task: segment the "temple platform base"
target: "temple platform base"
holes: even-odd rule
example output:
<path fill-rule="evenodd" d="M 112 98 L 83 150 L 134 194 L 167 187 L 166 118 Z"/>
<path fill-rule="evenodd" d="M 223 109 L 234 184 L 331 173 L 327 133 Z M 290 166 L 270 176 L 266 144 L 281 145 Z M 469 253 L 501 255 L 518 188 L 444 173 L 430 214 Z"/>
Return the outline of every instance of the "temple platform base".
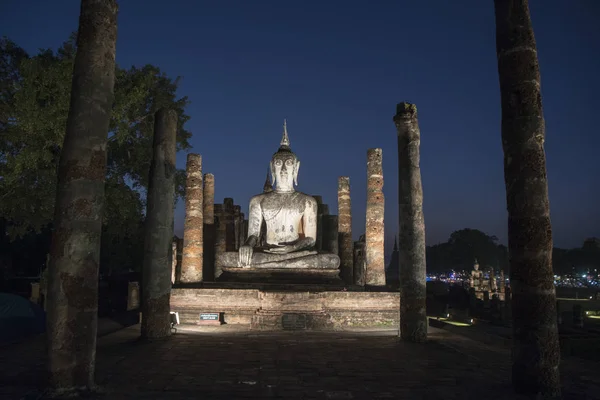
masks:
<path fill-rule="evenodd" d="M 304 288 L 300 284 L 286 290 L 210 288 L 173 288 L 171 294 L 171 311 L 178 312 L 181 324 L 198 324 L 202 313 L 223 313 L 224 323 L 246 325 L 256 330 L 339 330 L 349 327 L 365 327 L 370 328 L 399 327 L 399 313 L 400 297 L 398 292 L 378 292 L 331 290 L 319 290 L 313 287 Z"/>
<path fill-rule="evenodd" d="M 293 269 L 259 268 L 231 268 L 223 267 L 223 273 L 216 279 L 220 282 L 244 282 L 255 283 L 266 282 L 296 284 L 334 284 L 342 282 L 339 276 L 339 269 L 305 269 L 297 270 Z"/>

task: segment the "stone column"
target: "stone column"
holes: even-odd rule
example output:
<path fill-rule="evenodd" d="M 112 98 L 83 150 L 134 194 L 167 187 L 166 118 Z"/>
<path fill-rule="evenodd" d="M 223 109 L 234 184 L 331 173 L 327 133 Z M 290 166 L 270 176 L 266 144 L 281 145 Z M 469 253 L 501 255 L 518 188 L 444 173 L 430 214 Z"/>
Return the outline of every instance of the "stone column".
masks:
<path fill-rule="evenodd" d="M 349 285 L 354 283 L 357 284 L 355 277 L 356 274 L 354 270 L 353 253 L 352 226 L 351 204 L 350 191 L 350 182 L 349 177 L 338 177 L 338 248 L 340 259 L 340 264 L 341 276 L 345 283 Z"/>
<path fill-rule="evenodd" d="M 407 103 L 399 103 L 394 120 L 397 130 L 398 139 L 399 191 L 399 245 L 402 250 L 400 254 L 400 290 L 401 294 L 400 311 L 400 335 L 403 340 L 422 342 L 427 339 L 426 294 L 425 229 L 423 210 L 423 195 L 420 168 L 420 130 L 418 124 L 416 105 Z"/>
<path fill-rule="evenodd" d="M 384 197 L 383 190 L 382 149 L 377 148 L 373 149 L 369 149 L 367 153 L 367 199 L 365 240 L 366 260 L 365 283 L 369 286 L 385 286 L 384 236 Z"/>
<path fill-rule="evenodd" d="M 215 260 L 214 256 L 215 246 L 215 217 L 214 202 L 215 178 L 213 174 L 208 173 L 204 175 L 203 200 L 203 210 L 204 240 L 203 251 L 204 249 L 203 272 L 203 277 L 205 281 L 209 281 L 214 280 L 214 272 Z"/>
<path fill-rule="evenodd" d="M 174 214 L 174 203 L 176 160 L 176 136 L 178 116 L 174 110 L 160 109 L 155 115 L 154 137 L 153 144 L 153 157 L 150 169 L 149 186 L 147 194 L 147 206 L 145 228 L 144 253 L 142 276 L 142 312 L 141 335 L 143 339 L 155 339 L 169 336 L 171 332 L 170 325 L 171 266 Z"/>
<path fill-rule="evenodd" d="M 339 255 L 338 246 L 338 216 L 334 215 L 323 215 L 323 240 L 322 247 L 325 252 L 334 254 Z"/>
<path fill-rule="evenodd" d="M 180 279 L 182 283 L 202 282 L 203 278 L 203 190 L 202 159 L 199 154 L 191 153 L 187 155 L 186 171 L 186 189 L 185 200 L 186 212 L 184 226 L 184 240 L 182 260 L 182 267 Z"/>

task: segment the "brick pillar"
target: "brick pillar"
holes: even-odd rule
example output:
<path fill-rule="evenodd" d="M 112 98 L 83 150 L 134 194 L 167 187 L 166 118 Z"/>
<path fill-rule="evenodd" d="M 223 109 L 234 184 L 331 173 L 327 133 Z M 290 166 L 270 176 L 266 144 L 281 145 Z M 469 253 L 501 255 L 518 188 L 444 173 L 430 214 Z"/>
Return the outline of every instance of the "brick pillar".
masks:
<path fill-rule="evenodd" d="M 227 227 L 224 209 L 224 204 L 214 204 L 215 218 L 215 239 L 214 254 L 215 260 L 220 256 L 218 255 L 225 253 L 227 250 L 226 244 L 227 238 Z M 214 278 L 216 279 L 220 276 L 222 272 L 215 261 L 214 265 Z"/>
<path fill-rule="evenodd" d="M 225 251 L 230 252 L 235 251 L 235 241 L 236 243 L 235 234 L 234 212 L 235 208 L 233 198 L 225 198 L 223 205 L 223 213 L 224 219 L 226 226 L 226 244 Z"/>
<path fill-rule="evenodd" d="M 248 237 L 249 222 L 248 219 L 244 219 L 243 224 L 242 240 L 241 243 L 244 244 Z"/>
<path fill-rule="evenodd" d="M 399 201 L 399 245 L 401 250 L 400 255 L 400 290 L 401 294 L 400 311 L 400 335 L 403 340 L 418 342 L 424 342 L 427 338 L 426 295 L 426 268 L 425 227 L 423 213 L 423 195 L 419 162 L 420 131 L 418 124 L 416 105 L 399 102 L 394 120 L 397 130 L 398 139 Z"/>
<path fill-rule="evenodd" d="M 214 202 L 215 178 L 213 174 L 208 173 L 204 175 L 203 204 L 204 246 L 204 257 L 203 266 L 204 273 L 203 273 L 205 282 L 214 280 L 215 256 L 214 258 L 215 244 L 215 217 Z"/>
<path fill-rule="evenodd" d="M 334 215 L 323 215 L 323 237 L 322 248 L 325 252 L 334 254 L 338 255 L 338 216 Z"/>
<path fill-rule="evenodd" d="M 366 260 L 366 272 L 365 281 L 367 286 L 385 286 L 384 238 L 384 199 L 383 190 L 382 150 L 378 148 L 373 149 L 369 149 L 367 153 L 367 199 L 365 240 Z"/>
<path fill-rule="evenodd" d="M 353 255 L 353 260 L 354 280 L 356 285 L 363 286 L 365 285 L 365 268 L 366 264 L 365 255 L 365 244 L 364 235 L 362 235 L 359 241 L 354 242 Z"/>
<path fill-rule="evenodd" d="M 191 153 L 187 155 L 186 172 L 186 191 L 185 200 L 186 212 L 184 226 L 184 239 L 182 263 L 180 282 L 185 283 L 201 282 L 203 279 L 203 192 L 202 159 L 200 155 Z"/>
<path fill-rule="evenodd" d="M 239 246 L 240 247 L 244 244 L 246 239 L 244 222 L 245 224 L 245 215 L 244 213 L 240 213 L 239 222 L 239 227 L 238 244 L 238 248 L 235 250 L 239 250 Z"/>
<path fill-rule="evenodd" d="M 237 251 L 239 250 L 240 242 L 240 238 L 241 224 L 240 220 L 241 214 L 241 208 L 239 205 L 235 205 L 234 208 L 233 222 L 234 224 L 234 250 Z"/>
<path fill-rule="evenodd" d="M 349 177 L 338 177 L 338 248 L 340 259 L 340 274 L 345 283 L 349 285 L 356 283 L 353 258 L 352 222 L 350 188 L 350 181 Z"/>
<path fill-rule="evenodd" d="M 314 195 L 315 201 L 316 199 L 318 209 L 317 210 L 317 235 L 315 239 L 315 249 L 319 252 L 322 248 L 322 238 L 323 234 L 322 221 L 322 217 L 323 205 L 322 196 Z"/>

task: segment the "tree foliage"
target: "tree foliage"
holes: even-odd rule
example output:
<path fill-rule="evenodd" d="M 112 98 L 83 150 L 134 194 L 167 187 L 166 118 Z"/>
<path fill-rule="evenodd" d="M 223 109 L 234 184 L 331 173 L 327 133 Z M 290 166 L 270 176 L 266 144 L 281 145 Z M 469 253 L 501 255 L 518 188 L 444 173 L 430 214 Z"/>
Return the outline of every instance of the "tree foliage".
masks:
<path fill-rule="evenodd" d="M 453 232 L 447 242 L 427 247 L 427 255 L 428 271 L 433 272 L 440 272 L 447 271 L 451 269 L 458 270 L 470 270 L 476 258 L 482 268 L 487 268 L 491 267 L 497 270 L 502 269 L 506 271 L 508 264 L 507 251 L 505 246 L 498 244 L 497 236 L 489 235 L 477 229 L 466 228 Z"/>
<path fill-rule="evenodd" d="M 54 208 L 57 168 L 66 127 L 70 98 L 72 72 L 76 49 L 75 33 L 55 51 L 48 49 L 41 50 L 33 57 L 7 38 L 0 39 L 0 213 L 8 222 L 8 231 L 13 238 L 32 232 L 40 232 L 52 222 Z M 160 107 L 168 107 L 177 111 L 179 117 L 177 137 L 178 150 L 188 150 L 191 133 L 184 128 L 189 116 L 185 114 L 185 107 L 189 104 L 188 97 L 177 97 L 179 78 L 172 79 L 154 65 L 125 69 L 116 67 L 115 98 L 111 118 L 107 154 L 107 177 L 103 243 L 138 243 L 144 211 L 145 197 L 151 160 L 154 114 Z M 140 252 L 126 246 L 103 248 L 104 260 L 115 252 L 126 258 Z M 183 195 L 185 170 L 178 170 L 177 175 L 177 196 Z"/>

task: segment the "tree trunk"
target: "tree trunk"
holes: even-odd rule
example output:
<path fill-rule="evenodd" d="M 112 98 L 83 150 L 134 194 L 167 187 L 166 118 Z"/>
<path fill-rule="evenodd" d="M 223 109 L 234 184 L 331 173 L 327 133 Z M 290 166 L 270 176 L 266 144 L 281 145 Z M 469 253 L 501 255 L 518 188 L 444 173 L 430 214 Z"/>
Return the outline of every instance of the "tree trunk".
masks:
<path fill-rule="evenodd" d="M 48 362 L 51 389 L 58 392 L 92 388 L 94 384 L 98 298 L 98 282 L 100 243 L 103 212 L 106 163 L 106 147 L 113 97 L 117 28 L 117 0 L 82 0 L 81 5 L 77 43 L 77 51 L 74 64 L 70 105 L 64 142 L 59 165 L 54 223 L 48 281 L 47 326 Z"/>
<path fill-rule="evenodd" d="M 398 103 L 394 121 L 397 129 L 398 139 L 399 191 L 399 245 L 400 249 L 399 258 L 399 272 L 401 299 L 400 304 L 400 335 L 403 340 L 415 342 L 425 342 L 427 338 L 426 293 L 426 262 L 425 229 L 423 210 L 423 194 L 420 169 L 420 132 L 418 124 L 416 105 L 407 103 Z"/>
<path fill-rule="evenodd" d="M 540 87 L 540 76 L 536 47 L 527 0 L 495 0 L 496 32 L 496 41 L 502 112 L 502 139 L 504 154 L 504 168 L 508 217 L 509 249 L 513 312 L 513 355 L 512 380 L 515 391 L 520 394 L 531 395 L 540 395 L 545 398 L 560 397 L 559 361 L 560 355 L 557 329 L 556 300 L 552 266 L 552 238 L 549 206 L 544 143 L 545 132 Z"/>
<path fill-rule="evenodd" d="M 174 180 L 176 169 L 176 148 L 177 114 L 172 110 L 160 109 L 155 115 L 153 150 L 153 157 L 150 170 L 145 228 L 144 256 L 142 278 L 143 289 L 141 337 L 147 340 L 160 339 L 170 335 L 170 301 L 171 283 L 172 245 L 174 217 L 174 199 L 175 185 Z"/>

